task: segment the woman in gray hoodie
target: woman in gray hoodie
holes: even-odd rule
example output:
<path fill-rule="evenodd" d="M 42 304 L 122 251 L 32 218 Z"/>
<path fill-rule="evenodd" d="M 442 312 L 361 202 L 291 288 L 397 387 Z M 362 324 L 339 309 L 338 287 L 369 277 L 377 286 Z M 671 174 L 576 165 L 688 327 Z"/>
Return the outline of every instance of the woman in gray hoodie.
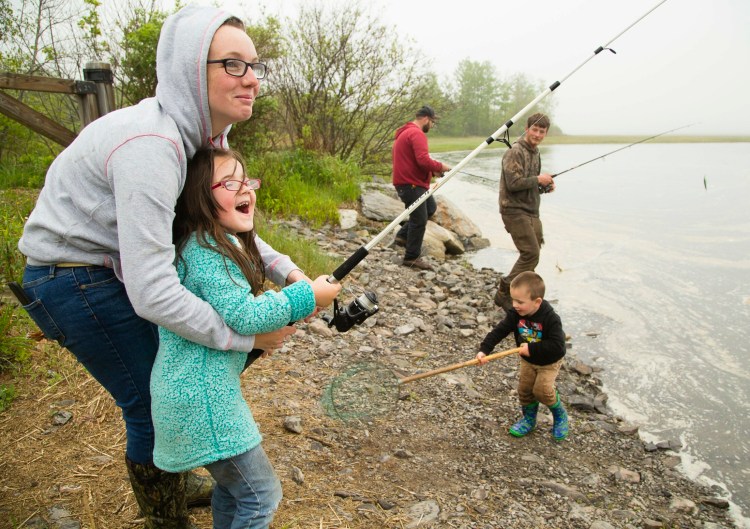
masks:
<path fill-rule="evenodd" d="M 189 476 L 164 472 L 153 466 L 152 455 L 154 443 L 149 380 L 158 345 L 157 325 L 189 340 L 217 350 L 277 349 L 291 328 L 254 336 L 242 336 L 230 329 L 210 305 L 181 286 L 175 267 L 171 230 L 175 204 L 185 182 L 187 162 L 199 148 L 209 145 L 227 147 L 226 136 L 232 124 L 250 118 L 265 69 L 241 21 L 220 9 L 190 5 L 166 19 L 157 46 L 157 96 L 106 115 L 88 125 L 51 165 L 43 188 L 18 245 L 27 260 L 22 286 L 31 302 L 24 307 L 47 336 L 65 346 L 112 395 L 122 411 L 127 433 L 126 462 L 134 492 L 149 527 L 188 528 L 186 489 Z M 287 256 L 279 254 L 258 238 L 257 242 L 268 278 L 281 285 L 308 279 Z"/>

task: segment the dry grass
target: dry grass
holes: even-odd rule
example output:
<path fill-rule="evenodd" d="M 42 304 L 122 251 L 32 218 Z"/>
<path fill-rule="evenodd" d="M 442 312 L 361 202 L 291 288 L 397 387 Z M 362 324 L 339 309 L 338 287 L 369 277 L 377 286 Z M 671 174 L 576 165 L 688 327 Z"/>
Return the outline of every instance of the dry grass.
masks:
<path fill-rule="evenodd" d="M 86 529 L 118 529 L 138 527 L 138 511 L 124 468 L 125 431 L 119 410 L 108 393 L 75 361 L 70 353 L 51 342 L 41 341 L 36 348 L 30 370 L 13 379 L 18 394 L 10 408 L 0 415 L 0 528 L 17 528 L 38 515 L 48 520 L 50 507 L 62 506 Z M 389 494 L 372 478 L 373 468 L 353 468 L 348 459 L 355 452 L 379 452 L 380 448 L 369 445 L 366 432 L 363 440 L 357 438 L 364 430 L 358 426 L 347 432 L 322 413 L 318 405 L 319 394 L 318 383 L 301 376 L 288 361 L 290 356 L 279 355 L 255 366 L 244 378 L 246 394 L 264 436 L 264 447 L 282 480 L 285 496 L 272 528 L 318 528 L 403 527 L 402 520 L 377 507 L 376 500 Z M 283 428 L 283 418 L 290 414 L 302 416 L 305 433 L 296 436 Z M 193 521 L 200 527 L 211 527 L 210 509 L 192 509 Z M 68 423 L 57 427 L 53 425 L 53 415 L 62 409 L 74 414 Z M 305 481 L 301 486 L 291 480 L 292 465 L 304 471 Z M 355 498 L 341 498 L 335 492 L 356 490 Z M 368 512 L 362 512 L 363 496 L 373 499 Z M 404 497 L 418 495 L 403 487 Z"/>

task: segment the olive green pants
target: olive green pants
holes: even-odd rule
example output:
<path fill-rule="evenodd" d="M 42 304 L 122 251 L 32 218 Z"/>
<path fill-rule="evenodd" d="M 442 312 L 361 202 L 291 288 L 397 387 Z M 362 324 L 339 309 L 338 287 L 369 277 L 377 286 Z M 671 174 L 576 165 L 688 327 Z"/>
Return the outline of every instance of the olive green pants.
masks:
<path fill-rule="evenodd" d="M 511 271 L 502 278 L 501 290 L 508 294 L 511 281 L 519 274 L 525 271 L 534 271 L 540 257 L 540 249 L 544 242 L 542 224 L 540 218 L 527 215 L 502 215 L 503 224 L 506 230 L 511 236 L 514 244 L 520 254 Z"/>

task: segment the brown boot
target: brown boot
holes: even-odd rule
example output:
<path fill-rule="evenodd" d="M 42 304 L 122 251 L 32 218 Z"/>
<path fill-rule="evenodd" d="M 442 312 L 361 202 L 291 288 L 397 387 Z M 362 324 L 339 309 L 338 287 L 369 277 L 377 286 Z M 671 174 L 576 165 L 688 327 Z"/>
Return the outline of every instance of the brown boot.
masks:
<path fill-rule="evenodd" d="M 216 483 L 212 477 L 200 475 L 193 472 L 185 472 L 186 478 L 186 502 L 188 508 L 210 506 L 213 492 Z"/>
<path fill-rule="evenodd" d="M 494 304 L 507 312 L 508 310 L 512 309 L 512 299 L 510 295 L 509 288 L 509 284 L 507 284 L 502 279 L 500 285 L 494 297 Z"/>
<path fill-rule="evenodd" d="M 152 464 L 138 464 L 131 461 L 126 456 L 126 464 L 129 476 L 136 500 L 145 519 L 145 529 L 191 529 L 195 527 L 189 521 L 185 494 L 186 480 L 185 473 L 171 473 L 160 470 Z"/>
<path fill-rule="evenodd" d="M 402 263 L 403 266 L 411 268 L 415 268 L 420 270 L 431 271 L 435 269 L 427 262 L 421 258 L 417 258 L 413 260 L 408 260 L 405 258 Z"/>

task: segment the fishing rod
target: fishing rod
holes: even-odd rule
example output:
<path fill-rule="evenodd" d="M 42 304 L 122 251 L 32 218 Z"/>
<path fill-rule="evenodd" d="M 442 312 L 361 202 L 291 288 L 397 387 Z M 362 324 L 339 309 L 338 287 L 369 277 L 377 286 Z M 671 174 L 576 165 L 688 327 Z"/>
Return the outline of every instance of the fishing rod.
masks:
<path fill-rule="evenodd" d="M 691 126 L 694 124 L 689 124 L 676 128 L 645 138 L 602 155 L 584 162 L 552 175 L 552 179 L 563 174 L 610 155 L 638 144 L 648 141 L 675 131 L 683 129 Z"/>
<path fill-rule="evenodd" d="M 687 128 L 695 124 L 689 124 L 669 130 L 637 141 L 584 162 L 557 173 L 550 175 L 554 178 L 560 175 L 578 168 L 600 159 L 604 158 L 615 153 L 633 146 L 656 138 L 684 128 Z M 459 171 L 463 174 L 473 177 L 488 180 L 494 180 L 485 176 L 476 174 L 466 171 Z"/>
<path fill-rule="evenodd" d="M 350 273 L 388 233 L 461 170 L 465 165 L 489 145 L 500 138 L 519 119 L 537 104 L 601 52 L 607 50 L 616 54 L 609 46 L 616 40 L 668 0 L 660 0 L 657 4 L 616 35 L 605 44 L 595 49 L 592 55 L 585 60 L 559 81 L 553 83 L 518 112 L 448 172 L 440 180 L 400 214 L 384 229 L 369 242 L 358 249 L 337 268 L 332 273 L 328 280 L 333 283 L 340 281 Z M 335 326 L 340 332 L 344 332 L 356 324 L 360 323 L 378 310 L 376 295 L 372 292 L 367 292 L 344 307 L 340 307 L 334 299 L 333 315 L 327 318 L 329 326 Z"/>

